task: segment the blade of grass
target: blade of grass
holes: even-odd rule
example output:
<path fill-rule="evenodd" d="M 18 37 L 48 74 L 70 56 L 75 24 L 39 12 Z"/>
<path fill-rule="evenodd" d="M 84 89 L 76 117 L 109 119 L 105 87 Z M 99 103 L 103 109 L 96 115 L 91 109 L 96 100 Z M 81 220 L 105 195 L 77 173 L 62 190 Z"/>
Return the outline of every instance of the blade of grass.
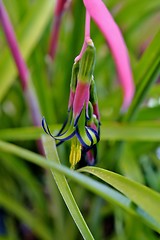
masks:
<path fill-rule="evenodd" d="M 9 173 L 12 177 L 12 178 L 16 178 L 18 183 L 18 179 L 19 179 L 23 187 L 25 184 L 25 190 L 31 201 L 35 206 L 38 210 L 39 209 L 44 212 L 46 211 L 45 204 L 45 196 L 44 196 L 41 188 L 42 188 L 38 181 L 37 176 L 34 176 L 30 171 L 30 170 L 26 164 L 16 157 L 12 155 L 12 156 L 2 153 L 0 153 L 1 161 L 1 166 L 3 165 L 8 169 Z M 18 170 L 21 169 L 21 171 Z"/>
<path fill-rule="evenodd" d="M 146 122 L 141 121 L 141 122 L 124 123 L 114 122 L 102 122 L 101 131 L 101 141 L 107 140 L 110 141 L 117 141 L 121 140 L 128 141 L 138 141 L 159 142 L 160 140 L 160 123 L 157 121 L 144 121 Z M 18 140 L 35 140 L 39 138 L 43 132 L 43 128 L 33 127 L 26 127 L 22 128 L 2 129 L 0 131 L 0 139 L 3 140 L 11 141 Z M 51 125 L 50 127 L 51 131 L 59 129 L 61 125 L 59 124 L 55 124 L 57 125 Z"/>
<path fill-rule="evenodd" d="M 28 58 L 35 47 L 40 38 L 43 33 L 44 30 L 53 11 L 55 2 L 54 0 L 45 0 L 47 1 L 39 0 L 35 5 L 32 10 L 30 10 L 29 14 L 26 14 L 26 16 L 20 25 L 19 29 L 17 33 L 19 46 L 22 54 L 25 60 Z M 2 100 L 10 87 L 14 81 L 15 78 L 17 74 L 16 68 L 13 62 L 13 60 L 9 52 L 7 50 L 1 57 L 0 67 L 0 71 L 1 75 L 0 82 L 1 87 L 0 90 L 0 101 Z"/>
<path fill-rule="evenodd" d="M 40 138 L 41 134 L 44 132 L 42 128 L 40 127 L 25 127 L 23 128 L 18 128 L 4 129 L 0 130 L 0 139 L 7 140 L 35 140 L 39 138 Z M 56 129 L 60 129 L 61 125 L 59 124 L 52 126 L 51 130 Z"/>
<path fill-rule="evenodd" d="M 60 192 L 68 208 L 68 209 L 81 233 L 84 239 L 91 240 L 89 239 L 94 239 L 81 213 L 73 196 L 66 179 L 64 175 L 59 173 L 56 171 L 52 169 L 52 173 Z M 42 138 L 45 151 L 46 157 L 51 160 L 55 163 L 60 165 L 60 161 L 57 153 L 55 144 L 53 140 L 49 137 L 47 136 L 43 136 L 43 138 Z"/>
<path fill-rule="evenodd" d="M 136 120 L 139 121 L 150 121 L 154 120 L 155 121 L 159 120 L 159 117 L 160 107 L 158 104 L 157 106 L 149 108 L 148 107 L 144 107 L 140 112 L 139 110 Z M 156 85 L 155 87 L 157 87 Z"/>
<path fill-rule="evenodd" d="M 136 83 L 137 85 L 141 84 L 145 84 L 143 83 L 145 76 L 146 76 L 151 72 L 153 72 L 155 67 L 153 66 L 157 65 L 157 61 L 160 60 L 160 55 L 159 57 L 160 49 L 159 43 L 160 39 L 160 30 L 159 30 L 153 39 L 148 47 L 145 51 L 140 60 L 136 66 L 134 72 Z"/>
<path fill-rule="evenodd" d="M 40 219 L 35 217 L 35 216 L 22 206 L 20 202 L 17 202 L 17 198 L 15 201 L 9 194 L 7 194 L 1 190 L 0 193 L 0 205 L 8 211 L 15 215 L 15 216 L 23 222 L 27 224 L 33 231 L 34 232 L 39 236 L 41 240 L 52 240 L 54 239 L 53 236 L 48 228 L 45 224 L 45 223 L 40 220 Z"/>
<path fill-rule="evenodd" d="M 138 22 L 139 24 L 142 22 L 143 18 L 148 18 L 158 10 L 160 6 L 160 4 L 159 0 L 156 0 L 153 2 L 146 0 L 148 1 L 143 1 L 139 2 L 138 0 L 133 0 L 135 1 L 126 1 L 121 10 L 122 11 L 119 11 L 116 17 L 116 21 L 121 25 L 125 25 L 125 29 L 126 27 L 129 33 L 133 27 L 138 27 Z M 138 9 L 133 7 L 138 4 Z"/>
<path fill-rule="evenodd" d="M 158 222 L 160 222 L 160 215 L 158 209 L 159 209 L 160 199 L 160 194 L 145 186 L 129 179 L 123 176 L 118 174 L 101 168 L 93 167 L 85 167 L 79 170 L 82 172 L 85 172 L 90 173 L 96 176 L 112 186 L 129 198 L 136 204 L 139 206 L 151 216 Z"/>
<path fill-rule="evenodd" d="M 143 55 L 141 59 L 137 65 L 134 71 L 135 78 L 136 82 L 136 90 L 134 98 L 128 112 L 127 113 L 124 117 L 123 121 L 129 121 L 133 120 L 138 109 L 144 98 L 148 92 L 148 91 L 157 78 L 158 75 L 160 71 L 160 48 L 159 44 L 160 40 L 160 30 L 156 35 L 147 49 Z"/>
<path fill-rule="evenodd" d="M 107 186 L 84 175 L 69 169 L 59 164 L 56 164 L 52 161 L 48 160 L 48 161 L 43 157 L 39 155 L 12 144 L 1 141 L 0 142 L 0 149 L 1 151 L 10 153 L 23 158 L 25 160 L 29 161 L 38 165 L 44 168 L 47 168 L 52 169 L 67 176 L 71 179 L 85 187 L 87 189 L 100 196 L 111 203 L 116 205 L 122 208 L 126 211 L 139 219 L 145 223 L 153 229 L 160 233 L 160 224 L 158 223 L 145 212 L 140 208 L 132 205 L 131 201 L 128 198 L 121 194 L 117 191 Z M 50 149 L 51 153 L 54 150 Z"/>
<path fill-rule="evenodd" d="M 65 232 L 64 227 L 64 226 L 66 223 L 66 219 L 64 219 L 64 211 L 63 213 L 64 207 L 64 203 L 58 188 L 55 181 L 53 181 L 53 177 L 51 172 L 50 170 L 46 170 L 45 173 L 45 185 L 50 197 L 49 199 L 51 200 L 47 201 L 48 208 L 52 210 L 50 211 L 53 211 L 52 217 L 52 224 L 55 228 L 56 230 L 54 233 L 55 239 L 58 239 L 65 240 L 66 232 Z M 73 221 L 71 217 L 69 216 L 72 222 L 72 227 L 73 225 Z M 77 227 L 75 227 L 76 229 L 77 231 Z M 65 233 L 65 237 L 64 235 L 64 231 Z"/>

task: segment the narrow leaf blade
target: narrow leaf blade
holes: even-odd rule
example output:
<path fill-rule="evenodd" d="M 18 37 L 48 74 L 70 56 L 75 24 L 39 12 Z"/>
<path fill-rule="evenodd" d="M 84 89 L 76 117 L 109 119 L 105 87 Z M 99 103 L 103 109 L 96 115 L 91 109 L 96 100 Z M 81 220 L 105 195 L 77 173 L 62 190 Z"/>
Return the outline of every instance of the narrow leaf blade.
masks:
<path fill-rule="evenodd" d="M 160 199 L 160 194 L 145 186 L 129 179 L 116 173 L 103 169 L 95 167 L 86 167 L 81 169 L 81 171 L 90 173 L 96 176 L 109 184 L 125 195 L 132 200 L 135 204 L 139 206 L 158 222 L 160 222 L 160 215 L 158 209 L 159 209 Z"/>
<path fill-rule="evenodd" d="M 93 240 L 94 239 L 83 217 L 72 194 L 72 193 L 66 179 L 64 175 L 52 169 L 53 170 L 51 170 L 57 185 L 62 196 L 73 218 L 82 235 L 84 239 L 88 239 L 88 240 L 92 239 Z M 60 163 L 58 155 L 56 149 L 55 141 L 49 137 L 48 136 L 44 136 L 43 138 L 43 142 L 45 150 L 46 155 L 48 159 L 53 161 L 55 163 L 60 165 Z"/>

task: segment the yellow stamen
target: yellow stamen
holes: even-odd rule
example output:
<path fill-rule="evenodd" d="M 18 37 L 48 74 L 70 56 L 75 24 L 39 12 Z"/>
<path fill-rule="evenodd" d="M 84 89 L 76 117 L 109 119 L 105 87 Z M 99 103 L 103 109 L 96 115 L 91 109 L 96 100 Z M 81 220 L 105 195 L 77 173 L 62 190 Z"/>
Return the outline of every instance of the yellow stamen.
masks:
<path fill-rule="evenodd" d="M 77 137 L 74 136 L 72 139 L 71 145 L 71 149 L 70 154 L 69 161 L 71 165 L 71 168 L 74 169 L 75 165 L 80 161 L 81 157 L 81 145 L 77 138 Z"/>

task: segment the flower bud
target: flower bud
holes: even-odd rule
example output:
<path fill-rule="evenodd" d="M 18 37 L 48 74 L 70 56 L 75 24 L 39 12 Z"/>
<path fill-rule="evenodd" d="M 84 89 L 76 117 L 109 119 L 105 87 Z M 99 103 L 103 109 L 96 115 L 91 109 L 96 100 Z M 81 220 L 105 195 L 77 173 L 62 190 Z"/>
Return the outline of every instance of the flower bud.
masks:
<path fill-rule="evenodd" d="M 93 42 L 89 42 L 87 47 L 80 61 L 80 65 L 79 69 L 78 78 L 79 81 L 88 82 L 92 81 L 91 80 L 91 78 L 93 74 L 95 62 L 95 48 L 93 44 Z"/>

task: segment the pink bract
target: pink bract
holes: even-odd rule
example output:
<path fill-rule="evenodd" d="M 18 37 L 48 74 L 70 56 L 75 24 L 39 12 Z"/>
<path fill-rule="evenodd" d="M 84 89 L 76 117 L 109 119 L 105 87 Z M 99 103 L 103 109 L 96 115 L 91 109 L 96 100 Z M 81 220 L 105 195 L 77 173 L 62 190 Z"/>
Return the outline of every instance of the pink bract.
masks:
<path fill-rule="evenodd" d="M 69 98 L 68 109 L 70 109 L 73 105 L 73 104 L 75 93 L 73 90 L 70 90 L 70 94 Z"/>
<path fill-rule="evenodd" d="M 93 19 L 103 34 L 108 44 L 114 59 L 119 77 L 124 93 L 123 111 L 124 110 L 130 105 L 128 104 L 130 104 L 134 94 L 134 84 L 128 55 L 128 51 L 119 28 L 115 22 L 112 16 L 104 4 L 101 0 L 83 0 L 85 6 L 90 15 Z"/>
<path fill-rule="evenodd" d="M 73 109 L 74 117 L 77 118 L 80 114 L 84 105 L 86 105 L 86 109 L 88 109 L 89 95 L 90 84 L 89 83 L 85 83 L 81 81 L 78 81 L 75 94 L 74 99 L 73 105 Z"/>

